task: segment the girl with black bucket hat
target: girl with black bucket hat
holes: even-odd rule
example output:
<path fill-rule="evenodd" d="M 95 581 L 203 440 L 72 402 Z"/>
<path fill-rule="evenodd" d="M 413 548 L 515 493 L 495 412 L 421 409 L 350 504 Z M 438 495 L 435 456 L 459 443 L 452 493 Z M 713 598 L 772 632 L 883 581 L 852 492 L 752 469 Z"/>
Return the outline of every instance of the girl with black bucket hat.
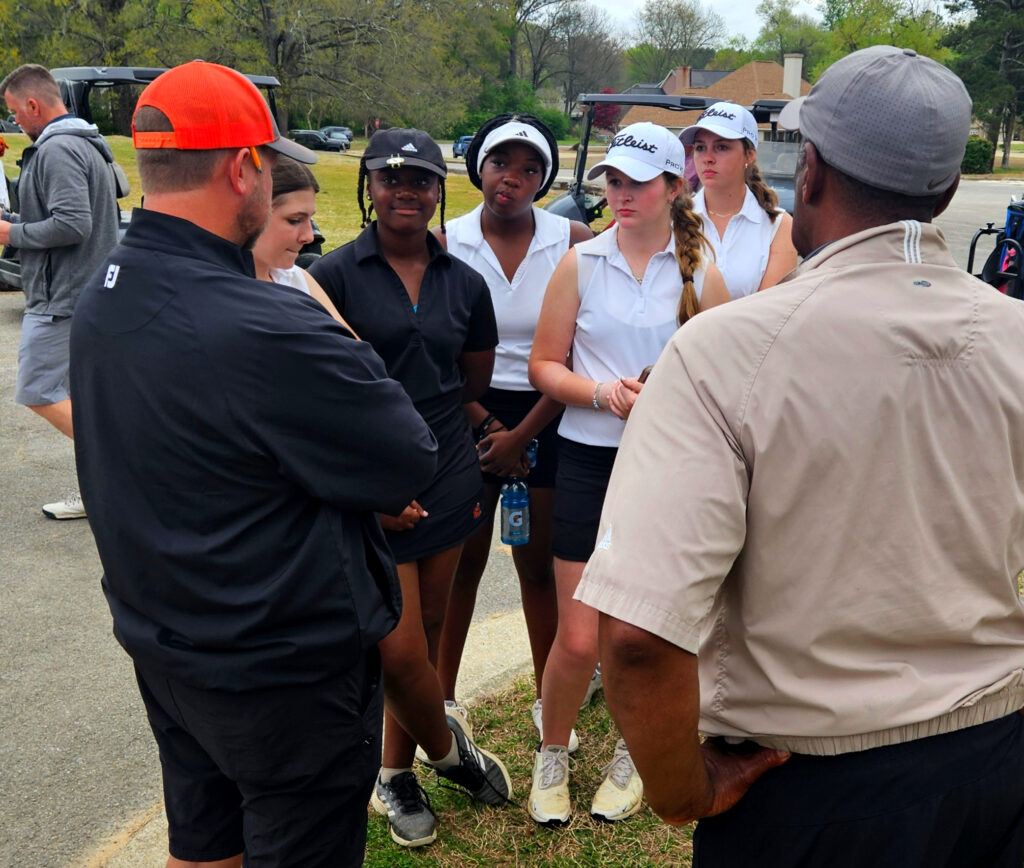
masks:
<path fill-rule="evenodd" d="M 465 544 L 449 602 L 441 644 L 439 674 L 446 699 L 454 705 L 457 678 L 479 586 L 491 548 L 494 515 L 502 484 L 508 476 L 527 473 L 526 449 L 532 440 L 537 440 L 536 464 L 527 471 L 530 496 L 530 542 L 512 549 L 531 646 L 537 690 L 533 716 L 539 725 L 542 674 L 558 621 L 551 551 L 551 515 L 557 451 L 557 428 L 563 406 L 533 389 L 527 377 L 527 363 L 545 289 L 557 263 L 573 243 L 593 237 L 589 227 L 539 209 L 534 203 L 546 195 L 557 175 L 559 162 L 557 142 L 547 126 L 529 114 L 499 114 L 481 125 L 467 151 L 466 162 L 470 182 L 483 193 L 483 202 L 470 213 L 450 221 L 444 234 L 434 231 L 449 253 L 471 265 L 487 281 L 495 311 L 499 338 L 490 390 L 465 408 L 478 436 L 477 448 L 484 473 L 484 526 Z"/>
<path fill-rule="evenodd" d="M 371 802 L 377 811 L 388 815 L 393 840 L 403 846 L 427 845 L 436 838 L 435 817 L 411 767 L 418 739 L 431 766 L 485 804 L 504 804 L 510 796 L 510 777 L 499 759 L 471 742 L 472 730 L 456 709 L 446 708 L 436 669 L 438 645 L 451 583 L 463 544 L 483 523 L 481 473 L 463 403 L 477 400 L 489 386 L 497 337 L 489 290 L 480 275 L 447 253 L 427 229 L 440 201 L 443 228 L 446 166 L 437 144 L 424 131 L 394 128 L 375 133 L 361 159 L 357 195 L 365 229 L 356 240 L 324 256 L 310 269 L 346 320 L 383 358 L 389 375 L 401 383 L 438 441 L 437 471 L 431 483 L 400 515 L 380 517 L 398 566 L 404 607 L 398 627 L 380 643 L 386 694 L 386 709 L 382 766 Z"/>

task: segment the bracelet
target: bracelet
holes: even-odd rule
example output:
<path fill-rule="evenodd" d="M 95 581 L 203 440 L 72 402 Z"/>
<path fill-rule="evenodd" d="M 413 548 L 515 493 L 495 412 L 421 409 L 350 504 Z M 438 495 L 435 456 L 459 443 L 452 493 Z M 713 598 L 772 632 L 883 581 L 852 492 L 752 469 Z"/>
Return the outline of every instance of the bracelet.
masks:
<path fill-rule="evenodd" d="M 593 408 L 596 412 L 602 409 L 599 399 L 600 397 L 600 391 L 604 383 L 602 382 L 597 382 L 592 399 Z"/>
<path fill-rule="evenodd" d="M 476 439 L 479 440 L 486 436 L 491 425 L 497 421 L 494 414 L 488 414 L 481 424 L 475 427 L 473 431 Z"/>

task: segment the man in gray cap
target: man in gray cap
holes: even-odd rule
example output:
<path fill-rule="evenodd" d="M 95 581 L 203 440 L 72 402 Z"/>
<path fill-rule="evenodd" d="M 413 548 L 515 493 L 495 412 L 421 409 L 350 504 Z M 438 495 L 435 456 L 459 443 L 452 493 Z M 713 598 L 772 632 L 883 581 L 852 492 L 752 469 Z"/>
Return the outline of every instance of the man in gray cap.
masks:
<path fill-rule="evenodd" d="M 701 818 L 694 837 L 695 866 L 1021 866 L 1024 854 L 1024 625 L 1018 578 L 1024 557 L 1024 308 L 957 268 L 932 220 L 954 197 L 971 116 L 971 101 L 956 75 L 912 51 L 879 45 L 850 55 L 830 67 L 805 99 L 794 102 L 782 119 L 803 133 L 793 237 L 804 262 L 776 288 L 705 313 L 683 327 L 663 352 L 629 421 L 609 487 L 599 539 L 576 596 L 601 611 L 601 656 L 609 707 L 628 744 L 652 808 L 673 825 Z"/>

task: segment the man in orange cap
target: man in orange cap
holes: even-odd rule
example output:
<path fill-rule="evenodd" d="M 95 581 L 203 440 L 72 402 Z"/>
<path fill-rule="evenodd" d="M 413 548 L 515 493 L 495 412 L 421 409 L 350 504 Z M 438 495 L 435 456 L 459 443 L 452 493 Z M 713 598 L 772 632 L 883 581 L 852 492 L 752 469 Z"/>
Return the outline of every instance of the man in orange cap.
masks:
<path fill-rule="evenodd" d="M 366 807 L 379 763 L 382 714 L 378 641 L 395 626 L 400 605 L 397 577 L 374 512 L 398 513 L 433 475 L 436 445 L 427 427 L 369 345 L 357 341 L 303 292 L 255 280 L 250 246 L 268 220 L 272 168 L 278 152 L 312 163 L 314 155 L 280 136 L 262 96 L 246 78 L 228 68 L 196 61 L 165 72 L 143 91 L 132 123 L 144 198 L 123 241 L 83 292 L 72 333 L 74 416 L 80 482 L 99 550 L 116 636 L 131 657 L 160 753 L 170 834 L 170 866 L 241 866 L 304 866 L 361 865 L 365 847 Z"/>

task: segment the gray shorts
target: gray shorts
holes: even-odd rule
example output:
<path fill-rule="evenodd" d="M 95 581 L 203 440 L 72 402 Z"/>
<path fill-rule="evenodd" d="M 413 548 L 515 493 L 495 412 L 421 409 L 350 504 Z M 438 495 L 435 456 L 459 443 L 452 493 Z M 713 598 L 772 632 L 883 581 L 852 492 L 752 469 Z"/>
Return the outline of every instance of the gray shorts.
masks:
<path fill-rule="evenodd" d="M 69 342 L 71 326 L 71 317 L 24 313 L 19 349 L 15 401 L 20 404 L 30 406 L 51 405 L 69 398 Z"/>

